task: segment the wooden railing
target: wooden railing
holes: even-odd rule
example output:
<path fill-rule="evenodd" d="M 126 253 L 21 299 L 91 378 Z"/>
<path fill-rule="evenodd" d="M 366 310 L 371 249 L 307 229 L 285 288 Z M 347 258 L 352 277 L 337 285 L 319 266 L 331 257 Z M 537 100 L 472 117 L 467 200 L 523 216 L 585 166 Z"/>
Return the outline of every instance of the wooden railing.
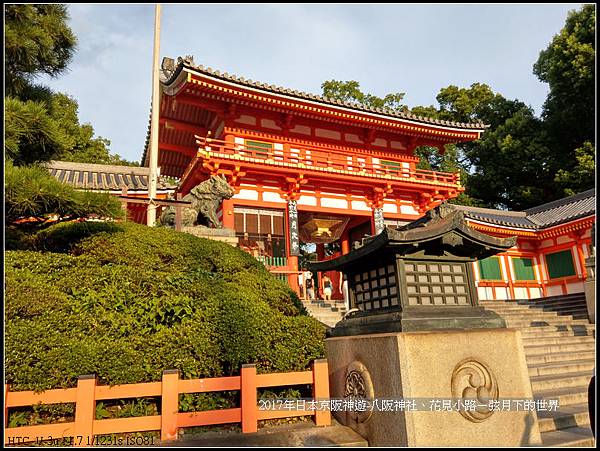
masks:
<path fill-rule="evenodd" d="M 5 424 L 5 445 L 38 441 L 42 439 L 58 439 L 71 437 L 73 446 L 91 446 L 94 442 L 94 436 L 100 435 L 160 430 L 161 440 L 177 440 L 179 428 L 234 423 L 241 423 L 243 433 L 257 432 L 259 420 L 304 416 L 313 416 L 316 426 L 329 426 L 331 421 L 330 410 L 300 410 L 294 411 L 258 410 L 257 388 L 305 384 L 312 385 L 313 399 L 318 400 L 329 399 L 329 382 L 327 360 L 321 359 L 313 362 L 312 371 L 263 374 L 256 374 L 256 365 L 243 365 L 239 376 L 184 380 L 179 378 L 178 370 L 164 370 L 161 382 L 156 382 L 109 386 L 98 385 L 95 375 L 80 377 L 76 388 L 50 390 L 40 393 L 32 391 L 10 392 L 10 385 L 5 385 Z M 39 403 L 46 404 L 75 404 L 75 417 L 73 422 L 8 428 L 8 408 L 29 407 Z M 96 420 L 96 401 L 111 400 L 140 397 L 161 397 L 161 415 L 114 419 Z M 179 395 L 187 393 L 204 393 L 218 391 L 241 391 L 240 407 L 227 409 L 179 413 Z"/>
<path fill-rule="evenodd" d="M 267 267 L 286 267 L 288 263 L 288 261 L 287 257 L 281 257 L 261 256 L 257 256 L 256 259 L 262 263 Z"/>
<path fill-rule="evenodd" d="M 360 155 L 294 145 L 289 151 L 256 147 L 196 136 L 196 142 L 200 148 L 211 153 L 214 157 L 229 159 L 248 159 L 260 163 L 298 167 L 309 170 L 324 170 L 353 175 L 383 176 L 427 182 L 441 182 L 451 184 L 459 184 L 459 174 L 418 169 L 414 170 L 409 167 L 404 167 L 400 161 L 387 160 L 383 158 L 377 158 L 366 155 Z"/>

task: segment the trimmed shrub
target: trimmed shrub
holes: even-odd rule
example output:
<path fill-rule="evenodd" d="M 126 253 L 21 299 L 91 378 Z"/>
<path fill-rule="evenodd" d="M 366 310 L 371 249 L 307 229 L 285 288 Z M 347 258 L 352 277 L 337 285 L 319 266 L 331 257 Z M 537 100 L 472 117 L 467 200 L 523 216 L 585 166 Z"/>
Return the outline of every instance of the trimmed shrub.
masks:
<path fill-rule="evenodd" d="M 183 379 L 238 374 L 243 363 L 256 363 L 259 372 L 306 370 L 311 361 L 324 355 L 324 326 L 305 314 L 297 297 L 284 283 L 276 279 L 253 257 L 227 244 L 203 239 L 164 228 L 150 228 L 136 224 L 96 223 L 62 223 L 37 233 L 31 240 L 37 250 L 6 251 L 6 314 L 5 350 L 6 380 L 16 390 L 74 387 L 79 375 L 96 373 L 101 383 L 116 384 L 160 381 L 163 369 L 179 369 Z M 206 406 L 218 399 L 207 398 Z"/>

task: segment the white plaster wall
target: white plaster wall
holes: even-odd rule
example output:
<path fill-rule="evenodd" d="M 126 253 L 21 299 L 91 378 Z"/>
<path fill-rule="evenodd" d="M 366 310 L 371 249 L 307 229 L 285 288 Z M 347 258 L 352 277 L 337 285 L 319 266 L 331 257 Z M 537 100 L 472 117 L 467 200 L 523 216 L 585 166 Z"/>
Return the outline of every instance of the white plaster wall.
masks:
<path fill-rule="evenodd" d="M 528 293 L 526 288 L 518 287 L 514 287 L 515 297 L 517 299 L 527 299 L 529 298 Z"/>
<path fill-rule="evenodd" d="M 561 236 L 557 237 L 557 243 L 560 244 L 568 243 L 573 241 L 572 239 L 566 236 Z"/>
<path fill-rule="evenodd" d="M 584 292 L 584 284 L 581 282 L 577 282 L 575 283 L 571 283 L 567 284 L 567 292 L 568 294 Z"/>
<path fill-rule="evenodd" d="M 532 299 L 536 299 L 542 297 L 542 292 L 541 288 L 530 288 L 530 298 Z"/>
<path fill-rule="evenodd" d="M 280 127 L 276 124 L 274 120 L 268 119 L 261 119 L 261 126 L 267 128 L 277 130 L 281 130 L 281 127 Z"/>
<path fill-rule="evenodd" d="M 495 288 L 496 294 L 496 298 L 499 300 L 506 300 L 510 298 L 509 295 L 508 288 L 502 287 L 497 287 Z"/>
<path fill-rule="evenodd" d="M 383 210 L 384 212 L 393 213 L 397 213 L 398 211 L 396 204 L 386 203 L 385 202 L 383 206 Z"/>
<path fill-rule="evenodd" d="M 492 298 L 488 297 L 486 290 L 486 287 L 478 287 L 477 290 L 477 292 L 479 300 L 488 300 Z"/>
<path fill-rule="evenodd" d="M 262 197 L 263 201 L 285 203 L 286 201 L 282 198 L 280 194 L 276 192 L 275 192 L 266 191 L 262 193 Z"/>
<path fill-rule="evenodd" d="M 312 134 L 311 133 L 311 128 L 307 126 L 301 125 L 297 125 L 289 131 L 297 133 L 308 135 Z"/>
<path fill-rule="evenodd" d="M 322 137 L 331 139 L 340 140 L 341 138 L 341 133 L 337 131 L 329 130 L 319 128 L 315 128 L 315 135 L 319 137 Z"/>
<path fill-rule="evenodd" d="M 348 207 L 348 203 L 346 200 L 342 199 L 325 198 L 321 198 L 321 206 L 326 207 L 347 209 Z"/>
<path fill-rule="evenodd" d="M 551 286 L 547 287 L 547 296 L 555 296 L 562 295 L 562 286 L 558 285 L 560 286 Z"/>
<path fill-rule="evenodd" d="M 235 122 L 245 124 L 252 125 L 256 125 L 256 118 L 253 116 L 245 115 L 241 115 L 239 118 L 235 119 Z"/>
<path fill-rule="evenodd" d="M 360 201 L 352 200 L 351 203 L 351 209 L 354 210 L 370 211 L 371 210 L 368 206 L 365 201 Z"/>
<path fill-rule="evenodd" d="M 312 196 L 309 196 L 302 194 L 300 198 L 298 199 L 297 203 L 300 205 L 315 206 L 317 205 L 317 201 L 316 197 Z"/>
<path fill-rule="evenodd" d="M 232 197 L 235 199 L 254 200 L 258 200 L 258 192 L 253 190 L 239 189 L 241 190 Z"/>
<path fill-rule="evenodd" d="M 413 205 L 401 205 L 400 208 L 400 212 L 404 214 L 411 214 L 415 215 L 419 214 L 417 210 L 415 209 Z"/>

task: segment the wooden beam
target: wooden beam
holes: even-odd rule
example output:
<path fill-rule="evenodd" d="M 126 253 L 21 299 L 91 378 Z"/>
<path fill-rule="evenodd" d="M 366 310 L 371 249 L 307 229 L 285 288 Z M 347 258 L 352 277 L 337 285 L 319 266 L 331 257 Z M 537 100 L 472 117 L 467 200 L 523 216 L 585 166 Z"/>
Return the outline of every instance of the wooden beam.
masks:
<path fill-rule="evenodd" d="M 170 151 L 181 153 L 189 157 L 193 157 L 196 156 L 197 148 L 178 145 L 169 143 L 162 142 L 158 145 L 161 151 L 165 150 Z"/>
<path fill-rule="evenodd" d="M 161 118 L 159 123 L 167 129 L 173 129 L 190 132 L 195 134 L 202 135 L 206 135 L 208 131 L 206 127 L 190 123 L 168 118 Z"/>

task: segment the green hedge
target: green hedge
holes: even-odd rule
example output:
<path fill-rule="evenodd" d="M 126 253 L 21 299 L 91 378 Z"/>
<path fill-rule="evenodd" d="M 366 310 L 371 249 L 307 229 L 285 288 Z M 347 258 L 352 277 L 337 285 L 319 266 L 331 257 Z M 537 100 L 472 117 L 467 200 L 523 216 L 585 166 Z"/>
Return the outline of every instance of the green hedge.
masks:
<path fill-rule="evenodd" d="M 5 355 L 6 381 L 16 390 L 74 387 L 79 375 L 96 373 L 101 383 L 118 384 L 160 381 L 163 369 L 179 369 L 183 378 L 209 377 L 238 374 L 241 364 L 256 363 L 259 372 L 294 371 L 306 369 L 311 361 L 324 355 L 324 329 L 321 324 L 307 316 L 295 294 L 282 282 L 277 280 L 251 256 L 232 246 L 164 228 L 151 228 L 134 224 L 71 223 L 52 226 L 27 241 L 31 248 L 39 250 L 6 251 L 6 306 Z"/>

